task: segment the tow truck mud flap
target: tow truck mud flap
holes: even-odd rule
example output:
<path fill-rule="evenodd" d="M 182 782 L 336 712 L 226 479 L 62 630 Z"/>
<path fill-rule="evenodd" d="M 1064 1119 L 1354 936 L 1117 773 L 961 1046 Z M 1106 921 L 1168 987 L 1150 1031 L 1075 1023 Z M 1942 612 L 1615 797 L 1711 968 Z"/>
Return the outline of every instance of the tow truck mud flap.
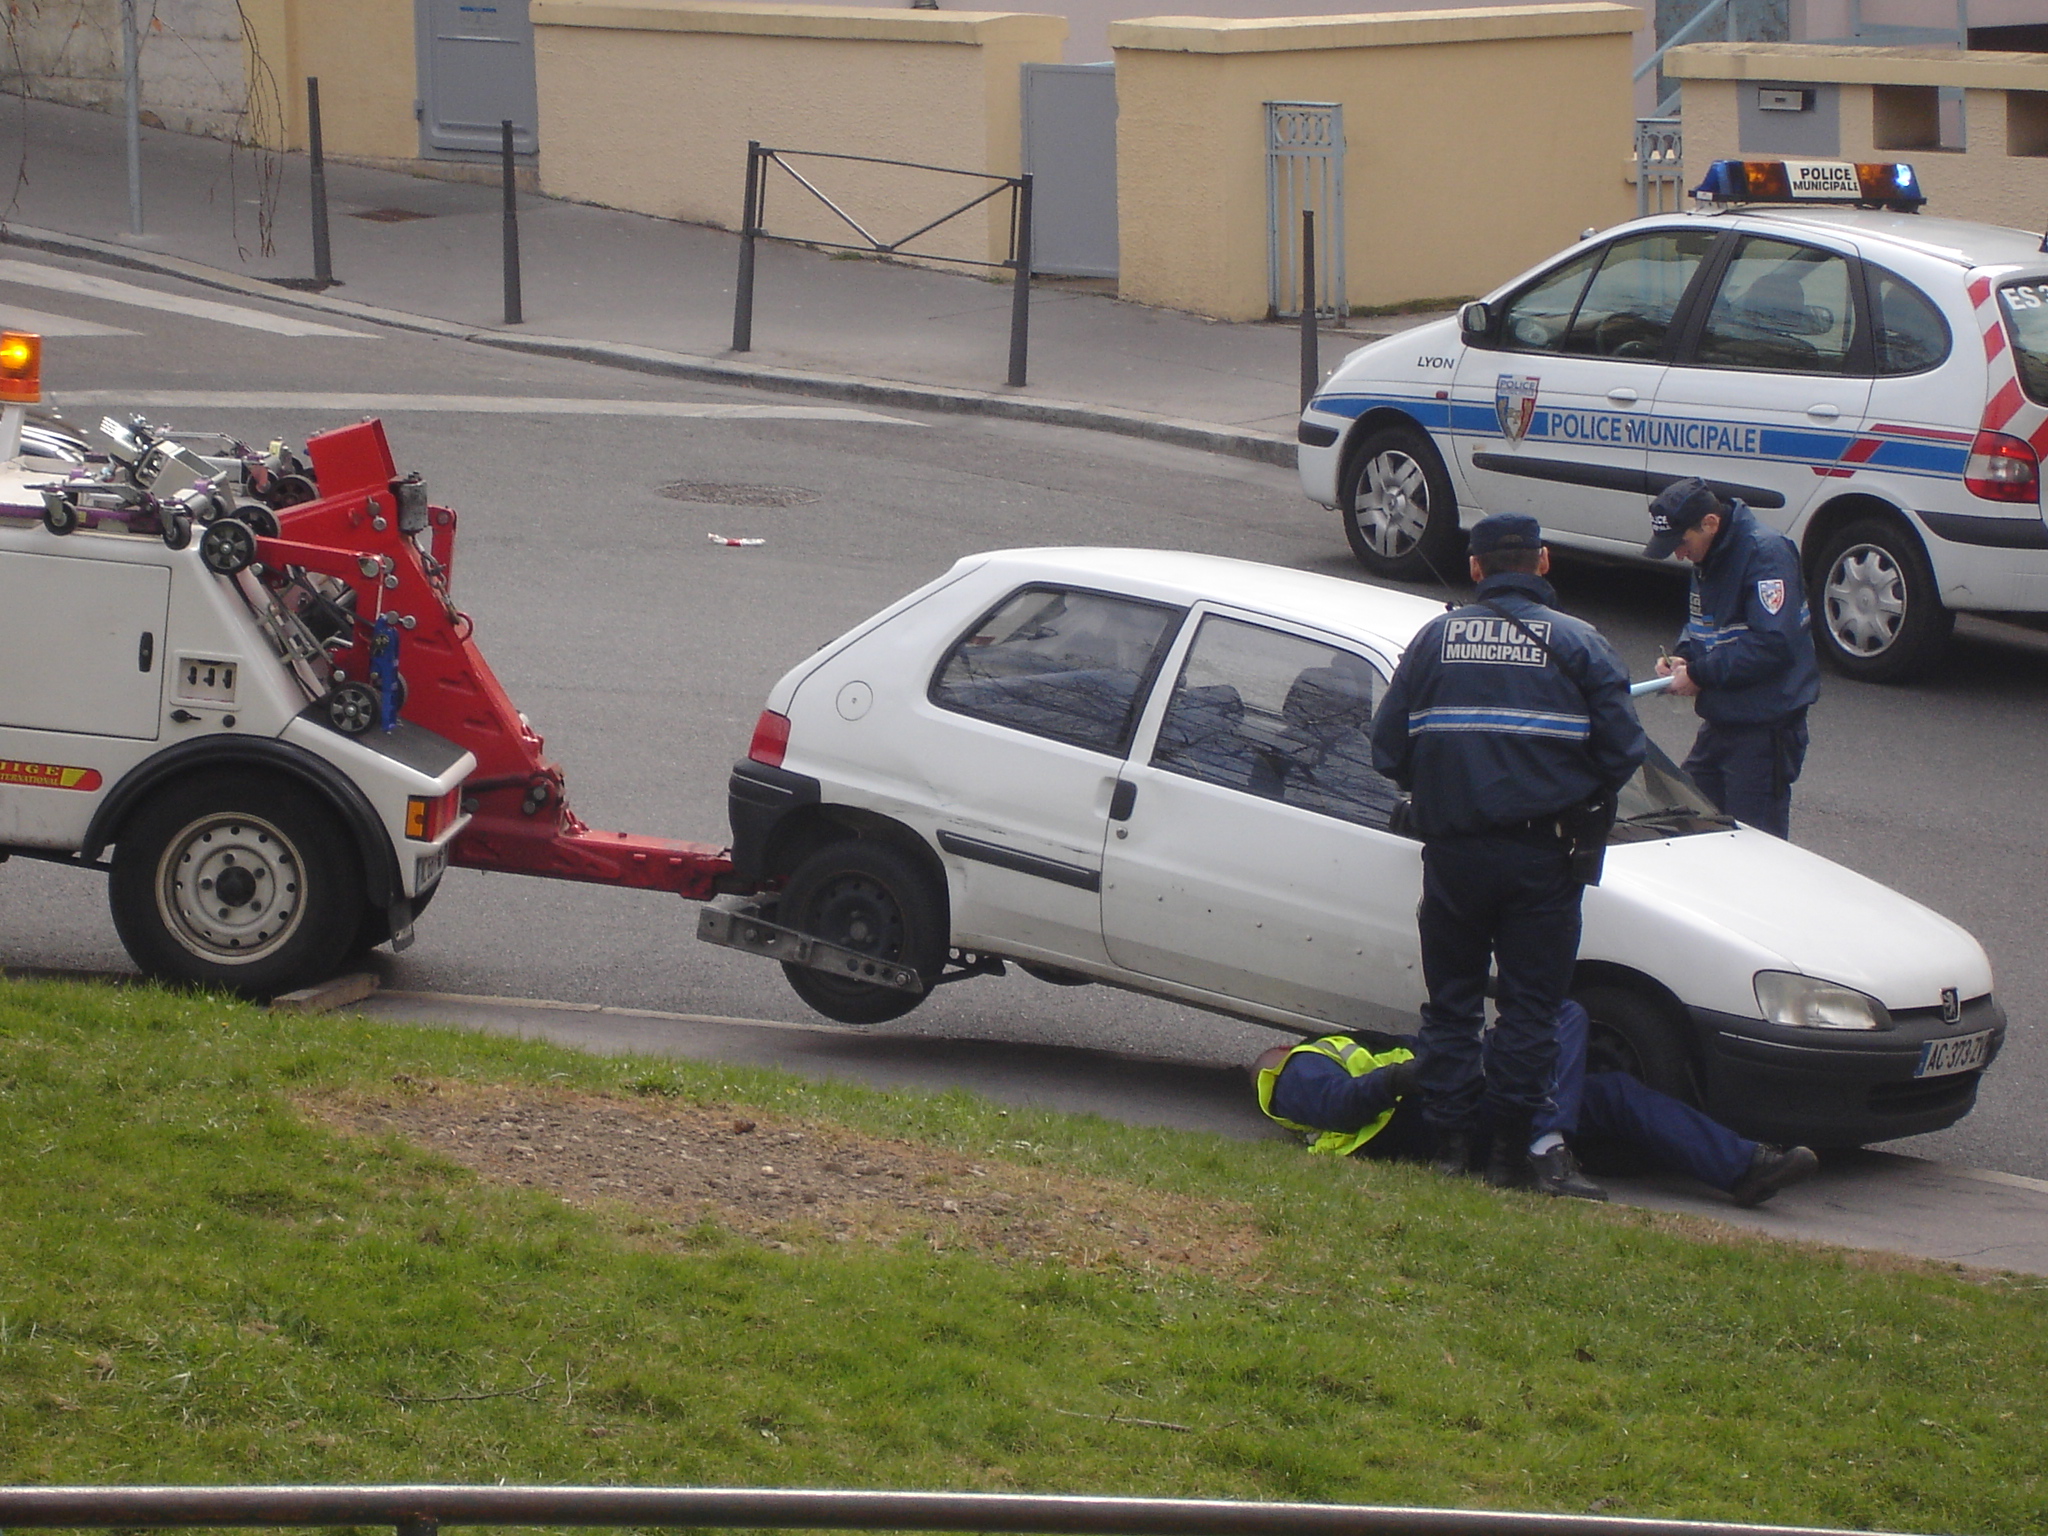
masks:
<path fill-rule="evenodd" d="M 760 916 L 760 904 L 747 898 L 727 898 L 707 904 L 699 911 L 698 938 L 703 941 L 845 978 L 920 994 L 927 990 L 916 971 L 777 924 Z"/>

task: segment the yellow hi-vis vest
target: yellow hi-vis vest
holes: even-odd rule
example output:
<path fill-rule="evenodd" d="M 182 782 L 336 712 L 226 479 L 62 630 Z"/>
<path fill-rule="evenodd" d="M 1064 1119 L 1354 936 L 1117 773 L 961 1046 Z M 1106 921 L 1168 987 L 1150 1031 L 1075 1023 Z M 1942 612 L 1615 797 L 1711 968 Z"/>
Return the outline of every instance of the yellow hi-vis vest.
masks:
<path fill-rule="evenodd" d="M 1321 1054 L 1343 1066 L 1354 1077 L 1361 1077 L 1377 1069 L 1413 1059 L 1414 1053 L 1403 1047 L 1375 1054 L 1348 1037 L 1331 1036 L 1304 1043 L 1291 1049 L 1278 1066 L 1258 1072 L 1257 1091 L 1260 1108 L 1270 1118 L 1302 1135 L 1311 1153 L 1343 1156 L 1354 1152 L 1380 1132 L 1392 1118 L 1392 1108 L 1356 1132 L 1338 1132 L 1301 1125 L 1274 1113 L 1270 1105 L 1274 1084 L 1293 1056 L 1306 1051 Z"/>

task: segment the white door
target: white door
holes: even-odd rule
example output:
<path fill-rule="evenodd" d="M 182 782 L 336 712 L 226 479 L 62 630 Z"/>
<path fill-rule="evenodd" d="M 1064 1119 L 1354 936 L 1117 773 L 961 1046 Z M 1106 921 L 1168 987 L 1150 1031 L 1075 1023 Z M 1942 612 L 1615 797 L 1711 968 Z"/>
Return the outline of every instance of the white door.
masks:
<path fill-rule="evenodd" d="M 1648 420 L 1677 340 L 1675 328 L 1685 296 L 1716 236 L 1710 229 L 1643 231 L 1578 254 L 1501 302 L 1494 347 L 1468 346 L 1453 383 L 1456 453 L 1476 510 L 1530 512 L 1563 541 L 1598 547 L 1644 542 Z"/>
<path fill-rule="evenodd" d="M 1414 920 L 1420 885 L 1420 845 L 1383 830 L 1398 791 L 1371 768 L 1368 731 L 1372 708 L 1385 682 L 1382 666 L 1352 648 L 1311 634 L 1212 611 L 1203 614 L 1146 751 L 1130 762 L 1103 858 L 1102 919 L 1107 953 L 1124 969 L 1346 1027 L 1412 1030 L 1424 996 Z"/>
<path fill-rule="evenodd" d="M 1852 473 L 1871 392 L 1869 343 L 1855 294 L 1858 274 L 1844 255 L 1807 245 L 1751 235 L 1743 238 L 1723 272 L 1691 355 L 1666 373 L 1655 402 L 1650 434 L 1650 471 L 1657 486 L 1693 474 L 1708 480 L 1724 496 L 1742 499 L 1766 524 L 1790 528 L 1807 505 L 1825 490 L 1839 489 L 1830 476 Z"/>
<path fill-rule="evenodd" d="M 0 728 L 147 739 L 159 736 L 169 572 L 161 566 L 0 552 L 9 569 L 0 578 L 0 588 L 17 595 L 0 612 Z"/>

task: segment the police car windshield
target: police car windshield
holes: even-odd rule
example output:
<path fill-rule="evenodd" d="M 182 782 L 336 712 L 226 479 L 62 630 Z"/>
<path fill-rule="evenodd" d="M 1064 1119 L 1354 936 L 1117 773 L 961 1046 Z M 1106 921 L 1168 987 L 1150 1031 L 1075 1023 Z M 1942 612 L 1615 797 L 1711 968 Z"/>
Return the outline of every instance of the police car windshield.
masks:
<path fill-rule="evenodd" d="M 2019 381 L 2027 396 L 2038 404 L 2048 404 L 2048 279 L 2036 277 L 2005 283 L 2000 290 L 2001 307 L 2012 344 Z"/>
<path fill-rule="evenodd" d="M 1643 767 L 1619 792 L 1616 824 L 1608 840 L 1614 843 L 1653 840 L 1674 836 L 1729 830 L 1735 823 L 1717 811 L 1691 783 L 1669 756 L 1652 740 Z"/>

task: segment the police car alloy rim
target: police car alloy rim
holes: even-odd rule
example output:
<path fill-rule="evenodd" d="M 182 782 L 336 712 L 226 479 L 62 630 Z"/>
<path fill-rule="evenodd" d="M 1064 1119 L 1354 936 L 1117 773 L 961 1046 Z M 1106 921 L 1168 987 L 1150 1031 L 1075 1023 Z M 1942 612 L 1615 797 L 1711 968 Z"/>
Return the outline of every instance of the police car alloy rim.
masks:
<path fill-rule="evenodd" d="M 1825 621 L 1832 639 L 1849 655 L 1866 657 L 1878 655 L 1893 645 L 1904 625 L 1907 611 L 1906 575 L 1888 551 L 1866 542 L 1842 551 L 1828 572 L 1823 589 Z"/>
<path fill-rule="evenodd" d="M 1419 546 L 1426 530 L 1430 511 L 1427 480 L 1423 467 L 1411 454 L 1389 449 L 1373 456 L 1364 467 L 1351 515 L 1366 544 L 1386 558 L 1399 558 Z"/>
<path fill-rule="evenodd" d="M 157 907 L 165 927 L 186 949 L 219 963 L 244 964 L 267 957 L 291 939 L 303 920 L 303 861 L 298 849 L 276 826 L 261 818 L 241 813 L 217 813 L 196 818 L 170 840 L 157 864 Z"/>

